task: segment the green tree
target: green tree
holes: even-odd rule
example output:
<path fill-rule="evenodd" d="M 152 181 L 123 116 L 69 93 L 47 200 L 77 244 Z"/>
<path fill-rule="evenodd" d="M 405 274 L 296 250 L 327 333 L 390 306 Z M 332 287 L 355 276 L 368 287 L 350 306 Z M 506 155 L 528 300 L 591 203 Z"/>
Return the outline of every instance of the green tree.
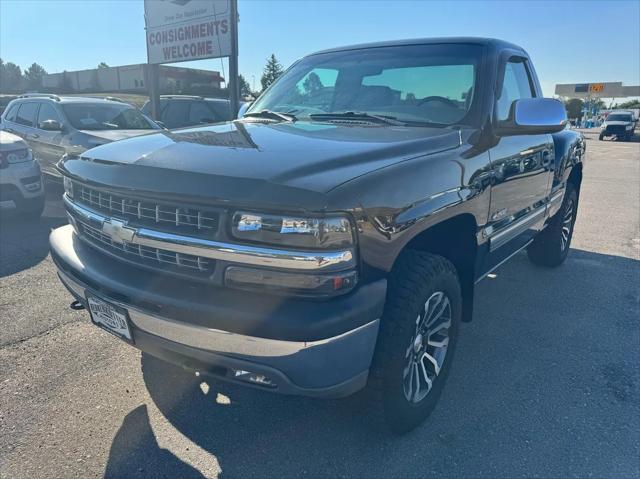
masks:
<path fill-rule="evenodd" d="M 246 97 L 253 96 L 252 93 L 250 86 L 248 82 L 244 77 L 243 75 L 239 74 L 238 76 L 239 88 L 240 96 L 242 97 Z"/>
<path fill-rule="evenodd" d="M 109 68 L 109 65 L 104 62 L 100 62 L 97 67 L 98 69 Z"/>
<path fill-rule="evenodd" d="M 45 69 L 37 63 L 33 63 L 28 69 L 24 70 L 24 79 L 25 85 L 28 90 L 40 90 L 42 87 L 43 78 L 47 73 Z"/>
<path fill-rule="evenodd" d="M 565 102 L 565 107 L 567 111 L 567 116 L 572 119 L 577 118 L 577 119 L 581 118 L 583 114 L 582 111 L 584 104 L 583 100 L 575 98 L 571 98 Z"/>
<path fill-rule="evenodd" d="M 321 90 L 324 86 L 321 80 L 317 74 L 313 72 L 311 72 L 304 81 L 303 84 L 304 91 L 308 94 L 317 92 Z"/>
<path fill-rule="evenodd" d="M 23 79 L 22 76 L 22 72 L 19 66 L 11 62 L 7 62 L 5 63 L 0 60 L 0 92 L 9 93 L 16 93 L 21 91 Z"/>
<path fill-rule="evenodd" d="M 615 105 L 615 108 L 621 109 L 640 108 L 640 100 L 636 99 L 628 101 L 618 104 Z"/>
<path fill-rule="evenodd" d="M 263 74 L 261 78 L 261 83 L 263 91 L 267 88 L 282 74 L 284 70 L 282 66 L 276 58 L 273 53 L 269 58 L 263 70 Z"/>

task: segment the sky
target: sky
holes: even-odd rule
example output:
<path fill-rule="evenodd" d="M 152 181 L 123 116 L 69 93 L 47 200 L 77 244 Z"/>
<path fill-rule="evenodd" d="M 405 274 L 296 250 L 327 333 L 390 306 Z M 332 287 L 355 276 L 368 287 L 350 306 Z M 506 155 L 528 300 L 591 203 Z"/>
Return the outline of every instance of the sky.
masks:
<path fill-rule="evenodd" d="M 553 96 L 555 83 L 579 83 L 621 81 L 626 85 L 640 85 L 640 0 L 606 1 L 587 0 L 579 1 L 432 1 L 370 0 L 366 1 L 300 0 L 239 0 L 239 71 L 259 90 L 261 73 L 267 58 L 273 53 L 285 67 L 306 54 L 329 47 L 384 40 L 441 36 L 487 36 L 508 40 L 525 48 L 532 58 L 546 96 Z M 102 61 L 112 66 L 146 62 L 143 0 L 0 0 L 0 57 L 26 68 L 35 61 L 49 72 L 93 68 Z M 220 58 L 183 63 L 182 65 L 228 72 L 228 65 Z"/>

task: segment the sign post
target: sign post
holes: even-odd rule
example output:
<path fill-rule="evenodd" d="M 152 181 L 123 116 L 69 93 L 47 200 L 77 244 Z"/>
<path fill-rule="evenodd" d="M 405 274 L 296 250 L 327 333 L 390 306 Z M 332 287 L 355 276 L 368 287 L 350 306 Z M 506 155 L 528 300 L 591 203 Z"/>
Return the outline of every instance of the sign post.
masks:
<path fill-rule="evenodd" d="M 148 81 L 150 98 L 154 119 L 158 119 L 159 93 L 159 64 L 198 60 L 200 59 L 229 57 L 230 78 L 226 80 L 234 115 L 238 112 L 238 71 L 237 0 L 144 0 L 147 53 L 148 59 Z"/>
<path fill-rule="evenodd" d="M 227 83 L 227 88 L 229 92 L 230 105 L 232 118 L 236 118 L 239 110 L 239 98 L 240 94 L 239 90 L 238 73 L 238 23 L 237 0 L 229 0 L 230 4 L 231 22 L 230 21 L 231 33 L 231 50 L 229 58 L 229 74 L 231 81 Z"/>

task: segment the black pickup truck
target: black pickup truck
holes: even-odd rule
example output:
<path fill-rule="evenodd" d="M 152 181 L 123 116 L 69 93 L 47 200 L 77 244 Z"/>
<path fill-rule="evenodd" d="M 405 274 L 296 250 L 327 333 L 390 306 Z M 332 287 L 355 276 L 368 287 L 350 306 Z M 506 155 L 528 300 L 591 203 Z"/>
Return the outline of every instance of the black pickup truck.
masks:
<path fill-rule="evenodd" d="M 558 267 L 568 255 L 580 192 L 584 142 L 579 134 L 565 128 L 566 114 L 561 102 L 544 98 L 530 58 L 521 47 L 495 39 L 449 38 L 399 41 L 338 48 L 312 54 L 296 62 L 255 102 L 242 119 L 211 126 L 163 132 L 101 146 L 57 164 L 65 183 L 64 203 L 71 224 L 52 231 L 50 247 L 62 281 L 76 299 L 71 306 L 88 309 L 93 322 L 152 356 L 219 378 L 285 394 L 340 398 L 365 388 L 367 398 L 394 431 L 408 431 L 430 413 L 443 387 L 462 322 L 471 320 L 475 284 L 524 247 L 534 264 Z"/>

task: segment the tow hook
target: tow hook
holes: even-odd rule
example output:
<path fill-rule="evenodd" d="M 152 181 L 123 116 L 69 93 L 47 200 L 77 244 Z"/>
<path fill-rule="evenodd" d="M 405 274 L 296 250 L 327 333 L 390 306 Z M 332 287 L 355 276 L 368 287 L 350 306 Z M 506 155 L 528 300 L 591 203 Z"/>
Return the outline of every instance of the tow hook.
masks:
<path fill-rule="evenodd" d="M 81 310 L 85 309 L 85 307 L 79 300 L 75 300 L 70 304 L 70 308 L 73 310 Z"/>

